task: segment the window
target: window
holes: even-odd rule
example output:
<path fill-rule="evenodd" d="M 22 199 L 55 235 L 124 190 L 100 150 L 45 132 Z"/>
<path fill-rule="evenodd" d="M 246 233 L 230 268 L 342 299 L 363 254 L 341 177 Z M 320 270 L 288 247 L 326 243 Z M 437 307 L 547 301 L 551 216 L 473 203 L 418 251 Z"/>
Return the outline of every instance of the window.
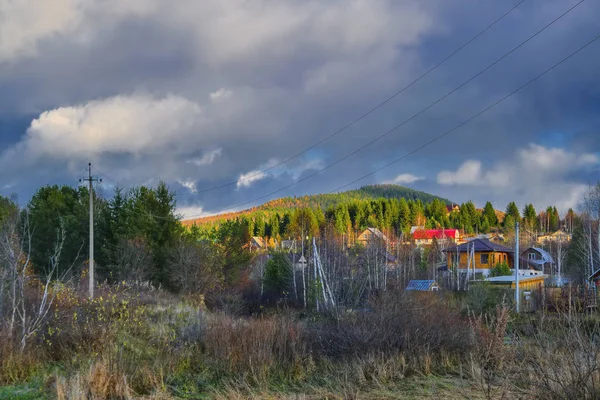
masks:
<path fill-rule="evenodd" d="M 528 255 L 528 259 L 531 260 L 536 260 L 536 258 L 537 258 L 535 253 L 529 253 Z"/>
<path fill-rule="evenodd" d="M 481 254 L 480 259 L 480 263 L 483 264 L 488 264 L 489 262 L 489 254 Z"/>

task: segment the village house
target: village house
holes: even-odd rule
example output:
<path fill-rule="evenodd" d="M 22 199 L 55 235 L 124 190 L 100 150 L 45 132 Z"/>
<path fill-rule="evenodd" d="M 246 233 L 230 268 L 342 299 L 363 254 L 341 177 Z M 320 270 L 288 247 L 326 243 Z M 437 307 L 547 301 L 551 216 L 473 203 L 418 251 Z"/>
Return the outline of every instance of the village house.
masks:
<path fill-rule="evenodd" d="M 375 242 L 386 244 L 388 240 L 387 236 L 382 233 L 379 229 L 375 228 L 368 228 L 360 234 L 357 239 L 357 243 L 359 243 L 366 246 Z"/>
<path fill-rule="evenodd" d="M 591 282 L 598 288 L 600 288 L 600 269 L 599 269 L 591 275 L 588 279 Z"/>
<path fill-rule="evenodd" d="M 288 239 L 290 240 L 282 240 L 280 245 L 281 249 L 282 250 L 290 252 L 296 252 L 297 250 L 296 240 Z"/>
<path fill-rule="evenodd" d="M 572 237 L 573 236 L 562 230 L 557 230 L 559 231 L 538 236 L 536 240 L 538 244 L 543 245 L 549 242 L 565 242 L 567 243 L 571 241 Z"/>
<path fill-rule="evenodd" d="M 411 280 L 405 290 L 410 291 L 422 291 L 429 292 L 440 291 L 441 289 L 437 282 L 433 280 Z"/>
<path fill-rule="evenodd" d="M 487 277 L 495 266 L 501 263 L 506 263 L 511 269 L 514 261 L 514 251 L 507 247 L 492 242 L 486 239 L 475 239 L 466 243 L 448 248 L 443 251 L 447 254 L 448 268 L 451 269 L 457 268 L 459 272 L 468 272 L 479 273 Z"/>
<path fill-rule="evenodd" d="M 553 271 L 554 261 L 553 257 L 546 251 L 544 249 L 536 247 L 530 247 L 521 253 L 520 262 L 520 268 L 528 269 L 534 269 L 546 273 L 550 273 Z"/>
<path fill-rule="evenodd" d="M 448 205 L 446 206 L 447 212 L 447 216 L 448 216 L 453 212 L 460 212 L 460 208 L 458 205 L 454 204 L 450 205 Z"/>
<path fill-rule="evenodd" d="M 460 235 L 459 230 L 455 229 L 436 229 L 432 230 L 416 230 L 413 234 L 413 238 L 417 246 L 432 245 L 435 238 L 440 244 L 445 244 L 456 243 L 460 240 Z"/>
<path fill-rule="evenodd" d="M 252 237 L 250 241 L 250 250 L 263 250 L 267 249 L 267 244 L 266 240 L 260 237 Z"/>

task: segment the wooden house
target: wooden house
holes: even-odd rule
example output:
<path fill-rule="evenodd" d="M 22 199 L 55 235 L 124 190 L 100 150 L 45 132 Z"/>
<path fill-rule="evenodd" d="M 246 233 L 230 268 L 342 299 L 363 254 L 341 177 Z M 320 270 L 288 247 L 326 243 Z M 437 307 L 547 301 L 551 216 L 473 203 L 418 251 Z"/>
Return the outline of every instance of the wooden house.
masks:
<path fill-rule="evenodd" d="M 554 264 L 554 259 L 548 252 L 541 248 L 535 247 L 530 247 L 521 253 L 520 258 L 520 268 L 526 268 L 533 269 L 547 273 L 549 273 L 552 271 Z"/>
<path fill-rule="evenodd" d="M 252 237 L 250 241 L 250 249 L 253 250 L 262 250 L 267 249 L 268 245 L 265 239 L 264 239 L 260 237 Z"/>
<path fill-rule="evenodd" d="M 450 205 L 448 205 L 446 206 L 447 212 L 447 216 L 448 216 L 453 212 L 460 212 L 460 208 L 458 205 L 454 204 Z"/>
<path fill-rule="evenodd" d="M 551 242 L 565 242 L 567 243 L 571 241 L 572 235 L 562 230 L 558 230 L 558 231 L 551 233 L 540 235 L 536 238 L 537 243 L 542 245 Z"/>
<path fill-rule="evenodd" d="M 379 229 L 375 228 L 368 228 L 360 234 L 357 239 L 357 243 L 359 243 L 366 246 L 372 243 L 380 243 L 387 244 L 388 240 L 387 236 L 382 233 Z"/>
<path fill-rule="evenodd" d="M 413 238 L 417 246 L 429 245 L 433 244 L 434 239 L 443 244 L 457 243 L 460 239 L 460 235 L 459 230 L 455 229 L 434 229 L 430 230 L 416 230 L 413 234 Z"/>
<path fill-rule="evenodd" d="M 465 243 L 448 248 L 443 251 L 447 254 L 448 269 L 457 269 L 462 272 L 470 271 L 476 273 L 480 273 L 485 276 L 489 276 L 491 269 L 501 263 L 505 263 L 512 268 L 514 261 L 514 251 L 507 247 L 494 243 L 487 239 L 475 239 Z"/>

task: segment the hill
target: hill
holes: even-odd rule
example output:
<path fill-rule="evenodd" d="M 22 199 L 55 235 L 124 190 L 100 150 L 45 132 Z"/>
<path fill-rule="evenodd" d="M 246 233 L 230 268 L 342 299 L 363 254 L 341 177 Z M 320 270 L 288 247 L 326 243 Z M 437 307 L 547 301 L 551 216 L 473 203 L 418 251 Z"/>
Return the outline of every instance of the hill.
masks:
<path fill-rule="evenodd" d="M 358 189 L 332 194 L 320 194 L 279 198 L 265 203 L 262 205 L 249 209 L 237 212 L 222 214 L 184 221 L 184 225 L 202 225 L 235 218 L 239 216 L 259 211 L 274 212 L 279 211 L 290 210 L 298 208 L 309 208 L 327 210 L 329 207 L 355 200 L 363 200 L 383 198 L 390 199 L 396 198 L 397 199 L 403 198 L 407 200 L 415 201 L 419 200 L 425 203 L 429 203 L 436 199 L 440 200 L 447 204 L 452 204 L 449 200 L 427 193 L 397 185 L 390 184 L 367 185 Z"/>

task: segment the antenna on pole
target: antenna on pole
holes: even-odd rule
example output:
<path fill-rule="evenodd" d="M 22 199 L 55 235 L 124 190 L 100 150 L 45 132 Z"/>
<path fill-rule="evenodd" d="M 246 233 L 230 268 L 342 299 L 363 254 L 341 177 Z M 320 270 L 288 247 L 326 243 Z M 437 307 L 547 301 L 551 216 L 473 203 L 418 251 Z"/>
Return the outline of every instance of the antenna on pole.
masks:
<path fill-rule="evenodd" d="M 92 165 L 90 162 L 88 165 L 88 177 L 86 178 L 79 179 L 80 182 L 88 182 L 89 204 L 89 269 L 88 273 L 89 277 L 89 298 L 92 299 L 94 298 L 94 207 L 94 199 L 93 182 L 102 182 L 102 179 L 92 177 Z"/>

